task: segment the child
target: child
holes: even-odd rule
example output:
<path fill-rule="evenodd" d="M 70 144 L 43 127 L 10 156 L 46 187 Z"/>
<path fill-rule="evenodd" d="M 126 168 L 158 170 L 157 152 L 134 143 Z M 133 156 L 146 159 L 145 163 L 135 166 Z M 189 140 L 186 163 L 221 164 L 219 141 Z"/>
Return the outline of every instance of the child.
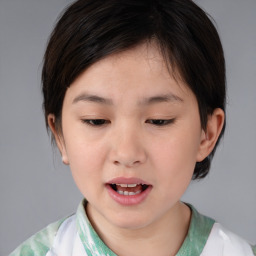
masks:
<path fill-rule="evenodd" d="M 62 156 L 63 163 L 69 165 L 75 181 L 85 199 L 79 206 L 76 214 L 52 224 L 32 237 L 13 252 L 11 256 L 22 255 L 72 256 L 79 255 L 134 255 L 157 255 L 216 256 L 223 255 L 252 256 L 256 251 L 246 241 L 232 233 L 213 220 L 198 213 L 192 205 L 182 203 L 180 199 L 192 179 L 203 179 L 209 172 L 210 164 L 219 141 L 225 130 L 225 67 L 223 51 L 216 29 L 203 11 L 190 0 L 131 0 L 127 1 L 113 0 L 78 0 L 67 9 L 57 24 L 51 36 L 45 55 L 42 77 L 44 100 L 45 119 Z"/>

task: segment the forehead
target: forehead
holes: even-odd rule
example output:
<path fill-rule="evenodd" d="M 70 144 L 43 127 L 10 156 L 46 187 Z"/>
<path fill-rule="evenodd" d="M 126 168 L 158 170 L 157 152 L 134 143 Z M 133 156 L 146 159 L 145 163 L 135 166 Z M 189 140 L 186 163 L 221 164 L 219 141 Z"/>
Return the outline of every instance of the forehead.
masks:
<path fill-rule="evenodd" d="M 162 54 L 160 48 L 157 43 L 151 42 L 140 44 L 127 50 L 117 53 L 110 55 L 99 61 L 95 63 L 90 67 L 86 70 L 91 72 L 91 70 L 96 71 L 94 72 L 101 71 L 108 70 L 109 73 L 112 74 L 111 69 L 112 71 L 118 68 L 119 73 L 123 71 L 127 72 L 128 70 L 132 71 L 136 73 L 140 71 L 141 73 L 148 72 L 152 74 L 162 76 L 160 77 L 168 79 L 171 77 L 176 77 L 180 80 L 180 76 L 177 70 L 174 71 L 169 63 L 164 59 Z"/>
<path fill-rule="evenodd" d="M 74 94 L 73 96 L 80 91 L 91 94 L 102 95 L 111 98 L 119 97 L 123 94 L 130 96 L 142 97 L 143 96 L 154 96 L 154 94 L 171 94 L 176 95 L 178 99 L 180 94 L 188 96 L 192 94 L 189 88 L 180 78 L 179 74 L 166 65 L 166 62 L 161 54 L 157 45 L 152 43 L 138 45 L 131 49 L 115 54 L 108 56 L 92 65 L 87 69 L 73 82 L 68 90 L 68 94 Z"/>

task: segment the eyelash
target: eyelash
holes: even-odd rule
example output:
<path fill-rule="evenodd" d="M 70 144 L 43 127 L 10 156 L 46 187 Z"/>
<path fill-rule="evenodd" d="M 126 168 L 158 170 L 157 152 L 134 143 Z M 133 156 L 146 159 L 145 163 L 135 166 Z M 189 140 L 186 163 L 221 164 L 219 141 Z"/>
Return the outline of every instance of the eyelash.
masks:
<path fill-rule="evenodd" d="M 150 119 L 145 122 L 156 126 L 165 126 L 174 123 L 175 119 L 174 118 L 172 119 Z M 106 124 L 110 123 L 110 121 L 103 119 L 83 119 L 82 122 L 90 126 L 102 126 Z"/>
<path fill-rule="evenodd" d="M 158 126 L 164 126 L 174 123 L 175 119 L 174 118 L 172 119 L 150 119 L 145 122 L 148 123 Z"/>
<path fill-rule="evenodd" d="M 104 119 L 83 119 L 82 122 L 90 126 L 102 126 L 106 124 L 106 123 L 110 123 L 110 122 Z"/>

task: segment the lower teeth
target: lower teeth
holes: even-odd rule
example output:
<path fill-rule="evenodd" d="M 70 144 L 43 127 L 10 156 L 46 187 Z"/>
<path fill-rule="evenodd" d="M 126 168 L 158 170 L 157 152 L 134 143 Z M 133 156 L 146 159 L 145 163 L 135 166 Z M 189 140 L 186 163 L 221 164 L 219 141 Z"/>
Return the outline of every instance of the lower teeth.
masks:
<path fill-rule="evenodd" d="M 135 192 L 121 191 L 117 191 L 118 194 L 128 196 L 136 195 L 142 192 L 140 191 Z"/>

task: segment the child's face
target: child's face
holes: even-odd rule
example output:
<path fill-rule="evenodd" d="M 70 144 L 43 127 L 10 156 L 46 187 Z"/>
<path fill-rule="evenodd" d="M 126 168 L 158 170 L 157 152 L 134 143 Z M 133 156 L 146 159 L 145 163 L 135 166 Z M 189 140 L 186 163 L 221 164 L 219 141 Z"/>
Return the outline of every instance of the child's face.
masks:
<path fill-rule="evenodd" d="M 197 101 L 195 96 L 187 86 L 171 77 L 167 70 L 162 57 L 153 45 L 149 46 L 141 45 L 134 49 L 116 55 L 110 56 L 94 64 L 79 77 L 75 81 L 67 91 L 64 99 L 62 117 L 62 138 L 57 142 L 62 153 L 63 161 L 69 164 L 76 184 L 89 203 L 89 210 L 97 218 L 117 227 L 134 228 L 144 227 L 162 219 L 173 211 L 190 182 L 194 169 L 196 161 L 201 161 L 205 156 L 201 148 L 201 142 L 205 138 L 205 134 L 201 127 Z M 128 188 L 115 184 L 130 184 Z"/>

